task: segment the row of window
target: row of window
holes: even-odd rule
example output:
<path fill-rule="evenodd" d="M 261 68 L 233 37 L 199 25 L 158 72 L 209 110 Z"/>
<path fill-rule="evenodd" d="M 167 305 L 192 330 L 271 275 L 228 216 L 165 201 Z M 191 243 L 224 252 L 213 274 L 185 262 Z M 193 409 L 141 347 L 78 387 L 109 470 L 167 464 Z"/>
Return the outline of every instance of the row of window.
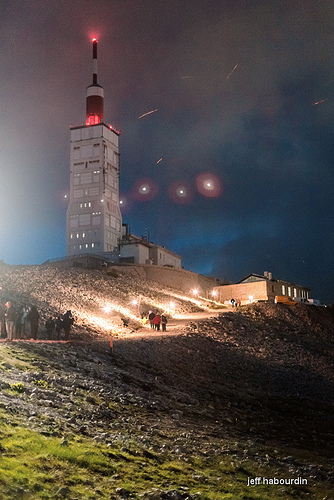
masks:
<path fill-rule="evenodd" d="M 105 225 L 114 229 L 120 230 L 120 223 L 121 222 L 117 221 L 116 217 L 112 216 L 113 215 L 106 214 L 105 217 Z"/>
<path fill-rule="evenodd" d="M 89 231 L 75 232 L 71 232 L 70 235 L 70 239 L 74 239 L 89 238 L 96 238 L 98 233 L 97 230 L 93 230 L 95 231 Z"/>
<path fill-rule="evenodd" d="M 106 229 L 105 236 L 106 240 L 108 240 L 113 244 L 111 245 L 116 246 L 118 245 L 119 235 L 107 230 Z"/>
<path fill-rule="evenodd" d="M 101 225 L 101 211 L 100 213 L 96 212 L 97 213 L 89 214 L 71 215 L 70 218 L 69 224 L 70 228 L 75 228 L 81 226 L 86 226 L 93 225 L 97 226 Z"/>
<path fill-rule="evenodd" d="M 87 144 L 89 145 L 75 146 L 74 145 L 73 152 L 73 159 L 76 160 L 94 157 L 100 156 L 101 149 L 100 144 Z"/>
<path fill-rule="evenodd" d="M 96 249 L 100 248 L 100 242 L 91 242 L 93 243 L 88 243 L 75 245 L 71 246 L 71 248 L 73 251 L 82 250 L 94 249 L 95 247 Z"/>
<path fill-rule="evenodd" d="M 94 144 L 87 144 L 79 146 L 73 146 L 73 159 L 78 160 L 87 158 L 98 157 L 101 155 L 102 151 L 101 146 L 98 142 Z M 118 157 L 118 153 L 112 149 L 104 145 L 103 152 L 104 156 L 109 159 L 112 163 L 116 164 Z"/>
<path fill-rule="evenodd" d="M 293 296 L 292 293 L 292 287 L 290 286 L 282 285 L 282 295 L 286 295 L 289 297 L 296 297 L 307 298 L 307 294 L 308 295 L 306 291 L 302 289 L 302 290 L 295 288 L 293 288 Z"/>
<path fill-rule="evenodd" d="M 100 171 L 98 170 L 99 171 L 90 172 L 78 173 L 74 173 L 73 178 L 73 184 L 75 185 L 84 184 L 99 183 L 100 181 Z"/>
<path fill-rule="evenodd" d="M 85 196 L 90 196 L 92 197 L 97 196 L 100 194 L 100 190 L 99 187 L 93 187 L 95 188 L 78 189 L 74 190 L 73 195 L 74 199 L 82 198 Z"/>
<path fill-rule="evenodd" d="M 82 173 L 73 173 L 73 185 L 75 186 L 79 185 L 99 183 L 101 178 L 101 170 L 96 170 L 92 172 L 90 171 Z M 104 184 L 111 188 L 118 189 L 118 179 L 112 175 L 105 173 L 104 176 Z"/>
<path fill-rule="evenodd" d="M 88 226 L 92 225 L 94 226 L 101 225 L 102 221 L 101 211 L 97 212 L 93 212 L 92 214 L 88 213 L 76 215 L 71 215 L 69 223 L 70 228 L 74 228 L 82 226 Z M 121 227 L 121 222 L 112 215 L 107 213 L 105 216 L 105 226 L 110 227 L 120 233 Z"/>
<path fill-rule="evenodd" d="M 72 143 L 84 140 L 93 140 L 98 141 L 101 139 L 105 139 L 110 145 L 114 145 L 118 149 L 118 134 L 110 125 L 108 129 L 104 124 L 100 126 L 84 127 L 76 128 L 71 130 L 71 141 Z"/>
<path fill-rule="evenodd" d="M 74 190 L 73 195 L 73 199 L 77 199 L 89 196 L 90 197 L 100 196 L 100 191 L 99 187 L 93 187 L 95 188 L 78 189 Z M 118 195 L 115 193 L 110 191 L 110 189 L 106 188 L 103 196 L 117 203 L 118 203 Z"/>
<path fill-rule="evenodd" d="M 100 249 L 101 247 L 101 243 L 99 242 L 93 242 L 91 243 L 79 244 L 71 245 L 70 248 L 70 253 L 71 253 L 75 251 L 79 251 L 93 249 Z M 106 251 L 110 251 L 114 250 L 117 245 L 107 244 L 106 247 Z"/>

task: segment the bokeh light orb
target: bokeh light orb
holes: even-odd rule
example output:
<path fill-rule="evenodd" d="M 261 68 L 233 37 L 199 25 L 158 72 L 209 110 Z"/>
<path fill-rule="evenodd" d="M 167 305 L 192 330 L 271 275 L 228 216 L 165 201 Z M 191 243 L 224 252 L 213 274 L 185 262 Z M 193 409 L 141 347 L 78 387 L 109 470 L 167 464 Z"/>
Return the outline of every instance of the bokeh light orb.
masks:
<path fill-rule="evenodd" d="M 205 172 L 207 173 L 202 173 L 197 176 L 196 181 L 196 186 L 199 193 L 204 196 L 210 198 L 214 198 L 220 196 L 222 192 L 222 186 L 221 182 L 219 178 L 216 174 L 209 172 Z"/>
<path fill-rule="evenodd" d="M 133 198 L 139 201 L 148 201 L 153 199 L 158 193 L 158 185 L 150 178 L 145 178 L 137 180 L 132 189 L 132 194 Z"/>
<path fill-rule="evenodd" d="M 177 181 L 170 185 L 168 192 L 169 196 L 175 204 L 189 204 L 193 199 L 194 194 L 192 189 L 189 183 L 185 181 Z"/>
<path fill-rule="evenodd" d="M 132 205 L 132 201 L 129 195 L 125 194 L 121 194 L 119 200 L 119 204 L 122 214 L 124 214 L 128 213 L 131 209 Z"/>

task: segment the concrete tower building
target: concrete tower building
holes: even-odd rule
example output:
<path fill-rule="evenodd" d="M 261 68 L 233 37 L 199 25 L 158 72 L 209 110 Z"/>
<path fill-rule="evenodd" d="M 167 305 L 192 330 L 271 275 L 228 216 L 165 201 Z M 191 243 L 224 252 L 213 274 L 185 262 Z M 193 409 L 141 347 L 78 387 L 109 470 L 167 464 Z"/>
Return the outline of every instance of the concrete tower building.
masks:
<path fill-rule="evenodd" d="M 69 204 L 67 212 L 67 256 L 88 253 L 98 254 L 106 252 L 111 252 L 117 249 L 122 228 L 122 219 L 119 204 L 119 132 L 103 122 L 103 105 L 104 93 L 103 89 L 97 82 L 97 39 L 92 39 L 93 47 L 93 84 L 87 87 L 86 108 L 86 125 L 71 127 L 70 158 L 70 187 Z"/>

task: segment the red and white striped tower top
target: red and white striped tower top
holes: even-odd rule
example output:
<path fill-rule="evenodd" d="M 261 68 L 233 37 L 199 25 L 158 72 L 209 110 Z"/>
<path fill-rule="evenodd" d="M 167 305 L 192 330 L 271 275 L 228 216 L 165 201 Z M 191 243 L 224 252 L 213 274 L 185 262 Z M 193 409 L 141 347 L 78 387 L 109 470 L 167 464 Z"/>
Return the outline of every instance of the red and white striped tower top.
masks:
<path fill-rule="evenodd" d="M 86 125 L 92 125 L 100 123 L 103 119 L 103 107 L 104 91 L 102 87 L 97 84 L 97 39 L 93 37 L 92 41 L 93 45 L 93 84 L 87 87 L 86 102 Z"/>

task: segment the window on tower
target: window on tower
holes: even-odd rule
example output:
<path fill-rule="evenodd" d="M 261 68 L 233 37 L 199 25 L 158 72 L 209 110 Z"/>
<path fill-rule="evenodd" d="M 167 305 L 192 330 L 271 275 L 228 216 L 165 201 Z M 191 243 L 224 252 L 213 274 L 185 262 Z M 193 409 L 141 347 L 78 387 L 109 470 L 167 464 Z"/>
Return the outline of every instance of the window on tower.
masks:
<path fill-rule="evenodd" d="M 74 190 L 73 197 L 77 199 L 78 198 L 82 198 L 84 196 L 84 192 L 81 188 L 80 190 Z"/>
<path fill-rule="evenodd" d="M 97 115 L 92 115 L 88 117 L 86 121 L 86 125 L 89 126 L 97 124 L 99 124 L 101 121 L 100 117 Z"/>
<path fill-rule="evenodd" d="M 92 173 L 90 172 L 86 172 L 81 174 L 81 184 L 88 184 L 92 183 Z"/>

